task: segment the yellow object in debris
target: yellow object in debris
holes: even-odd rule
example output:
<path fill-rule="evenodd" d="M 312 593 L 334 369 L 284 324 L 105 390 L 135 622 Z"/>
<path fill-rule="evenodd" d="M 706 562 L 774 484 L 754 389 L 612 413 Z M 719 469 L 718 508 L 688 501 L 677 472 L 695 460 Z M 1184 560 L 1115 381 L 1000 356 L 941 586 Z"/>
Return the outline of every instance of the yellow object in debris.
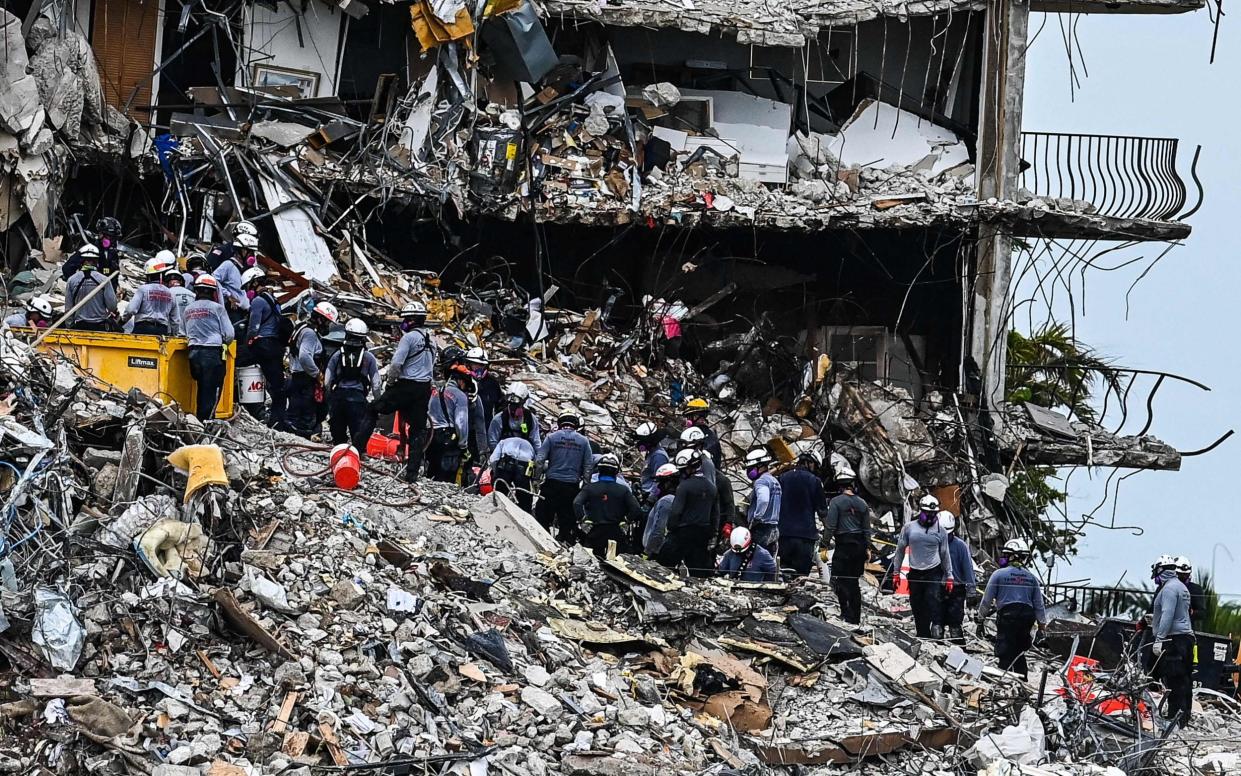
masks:
<path fill-rule="evenodd" d="M 770 439 L 767 443 L 768 448 L 780 463 L 788 463 L 796 460 L 796 455 L 793 450 L 783 438 L 777 436 Z"/>
<path fill-rule="evenodd" d="M 191 577 L 197 576 L 201 567 L 200 558 L 209 543 L 198 523 L 187 523 L 174 519 L 166 519 L 158 522 L 145 532 L 137 543 L 140 556 L 155 574 L 162 577 L 172 575 L 183 577 L 187 568 Z"/>
<path fill-rule="evenodd" d="M 469 11 L 463 6 L 456 14 L 451 24 L 446 23 L 435 15 L 428 0 L 421 0 L 410 6 L 411 20 L 412 27 L 423 50 L 429 50 L 449 42 L 464 39 L 468 48 L 475 29 Z"/>
<path fill-rule="evenodd" d="M 144 394 L 165 403 L 174 401 L 185 411 L 194 411 L 197 399 L 197 385 L 190 374 L 188 341 L 184 338 L 120 333 L 57 330 L 46 334 L 37 349 L 43 352 L 55 352 L 63 355 L 99 381 L 104 389 L 114 388 L 124 392 L 136 388 Z M 216 410 L 216 418 L 227 418 L 233 415 L 236 384 L 234 371 L 236 350 L 231 344 L 225 359 L 224 383 Z"/>
<path fill-rule="evenodd" d="M 431 299 L 426 302 L 428 323 L 439 324 L 450 323 L 456 319 L 458 307 L 455 300 L 450 298 L 441 298 L 437 299 Z"/>
<path fill-rule="evenodd" d="M 524 0 L 489 0 L 484 10 L 484 16 L 487 17 L 516 10 L 523 5 Z"/>
<path fill-rule="evenodd" d="M 187 503 L 198 490 L 212 484 L 228 487 L 229 483 L 225 470 L 225 464 L 221 449 L 215 445 L 192 445 L 181 447 L 169 454 L 166 458 L 173 467 L 188 474 L 188 481 L 185 491 L 184 499 Z"/>
<path fill-rule="evenodd" d="M 815 381 L 816 385 L 822 382 L 825 378 L 832 365 L 830 357 L 826 354 L 820 354 L 816 360 Z"/>

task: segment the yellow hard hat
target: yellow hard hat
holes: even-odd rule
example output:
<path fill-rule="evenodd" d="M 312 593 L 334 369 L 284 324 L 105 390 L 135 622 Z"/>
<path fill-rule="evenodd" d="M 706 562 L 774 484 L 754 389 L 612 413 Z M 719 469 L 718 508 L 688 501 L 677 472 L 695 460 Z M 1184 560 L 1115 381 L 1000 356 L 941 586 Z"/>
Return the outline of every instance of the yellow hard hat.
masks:
<path fill-rule="evenodd" d="M 688 415 L 695 414 L 706 413 L 710 407 L 709 403 L 705 398 L 695 397 L 687 400 L 684 407 L 683 413 Z"/>

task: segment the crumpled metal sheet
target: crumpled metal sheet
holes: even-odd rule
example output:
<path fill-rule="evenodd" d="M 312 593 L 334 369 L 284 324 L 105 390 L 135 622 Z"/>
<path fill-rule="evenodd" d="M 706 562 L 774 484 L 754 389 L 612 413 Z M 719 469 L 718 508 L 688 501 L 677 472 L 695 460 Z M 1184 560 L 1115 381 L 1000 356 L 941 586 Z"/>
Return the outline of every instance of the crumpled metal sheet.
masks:
<path fill-rule="evenodd" d="M 36 612 L 32 632 L 32 640 L 46 660 L 55 668 L 62 671 L 73 671 L 81 655 L 85 637 L 85 630 L 77 618 L 74 607 L 67 595 L 54 588 L 43 586 L 36 588 L 34 595 Z"/>

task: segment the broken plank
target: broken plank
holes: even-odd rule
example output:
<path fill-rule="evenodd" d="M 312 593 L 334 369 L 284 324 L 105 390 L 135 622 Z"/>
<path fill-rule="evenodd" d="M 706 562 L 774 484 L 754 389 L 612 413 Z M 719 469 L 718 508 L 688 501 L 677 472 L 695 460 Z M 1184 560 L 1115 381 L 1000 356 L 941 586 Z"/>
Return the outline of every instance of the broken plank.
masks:
<path fill-rule="evenodd" d="M 289 659 L 296 659 L 296 655 L 286 646 L 268 632 L 252 617 L 242 609 L 236 598 L 230 590 L 220 589 L 214 593 L 213 598 L 235 630 L 251 639 L 269 651 Z"/>
<path fill-rule="evenodd" d="M 196 653 L 200 660 L 216 680 L 221 679 L 222 674 L 210 659 L 205 650 L 197 650 Z"/>
<path fill-rule="evenodd" d="M 335 765 L 343 767 L 349 763 L 340 746 L 339 741 L 335 733 L 330 724 L 326 723 L 319 723 L 318 729 L 322 738 Z"/>
<path fill-rule="evenodd" d="M 587 313 L 579 326 L 578 331 L 569 349 L 570 354 L 576 354 L 580 349 L 587 335 L 595 326 L 599 319 L 601 314 L 598 309 L 592 309 Z"/>
<path fill-rule="evenodd" d="M 279 517 L 270 521 L 266 526 L 261 529 L 253 529 L 249 532 L 250 544 L 248 549 L 257 550 L 263 550 L 270 541 L 280 524 Z"/>
<path fill-rule="evenodd" d="M 302 756 L 305 752 L 308 746 L 310 738 L 310 733 L 303 731 L 289 731 L 284 737 L 281 748 L 282 752 L 290 758 L 295 759 Z"/>
<path fill-rule="evenodd" d="M 96 686 L 94 680 L 89 678 L 67 677 L 52 678 L 30 678 L 30 684 L 33 697 L 38 698 L 72 697 L 82 695 L 96 695 Z"/>
<path fill-rule="evenodd" d="M 271 729 L 275 733 L 282 733 L 286 730 L 293 710 L 299 697 L 299 693 L 295 691 L 291 691 L 286 694 L 277 717 L 273 723 Z"/>

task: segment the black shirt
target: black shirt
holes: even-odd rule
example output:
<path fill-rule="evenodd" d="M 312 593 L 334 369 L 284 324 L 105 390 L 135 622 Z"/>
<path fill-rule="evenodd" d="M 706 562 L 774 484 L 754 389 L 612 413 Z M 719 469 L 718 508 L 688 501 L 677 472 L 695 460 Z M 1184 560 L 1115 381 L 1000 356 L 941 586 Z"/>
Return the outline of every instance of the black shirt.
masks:
<path fill-rule="evenodd" d="M 618 525 L 627 517 L 632 521 L 638 520 L 642 513 L 641 507 L 628 487 L 614 480 L 600 480 L 590 483 L 580 491 L 574 500 L 574 509 L 578 519 L 589 518 L 590 522 L 597 524 Z"/>
<path fill-rule="evenodd" d="M 669 513 L 668 530 L 686 527 L 710 527 L 717 524 L 720 515 L 717 491 L 704 477 L 696 475 L 682 480 L 675 493 L 674 500 Z"/>

